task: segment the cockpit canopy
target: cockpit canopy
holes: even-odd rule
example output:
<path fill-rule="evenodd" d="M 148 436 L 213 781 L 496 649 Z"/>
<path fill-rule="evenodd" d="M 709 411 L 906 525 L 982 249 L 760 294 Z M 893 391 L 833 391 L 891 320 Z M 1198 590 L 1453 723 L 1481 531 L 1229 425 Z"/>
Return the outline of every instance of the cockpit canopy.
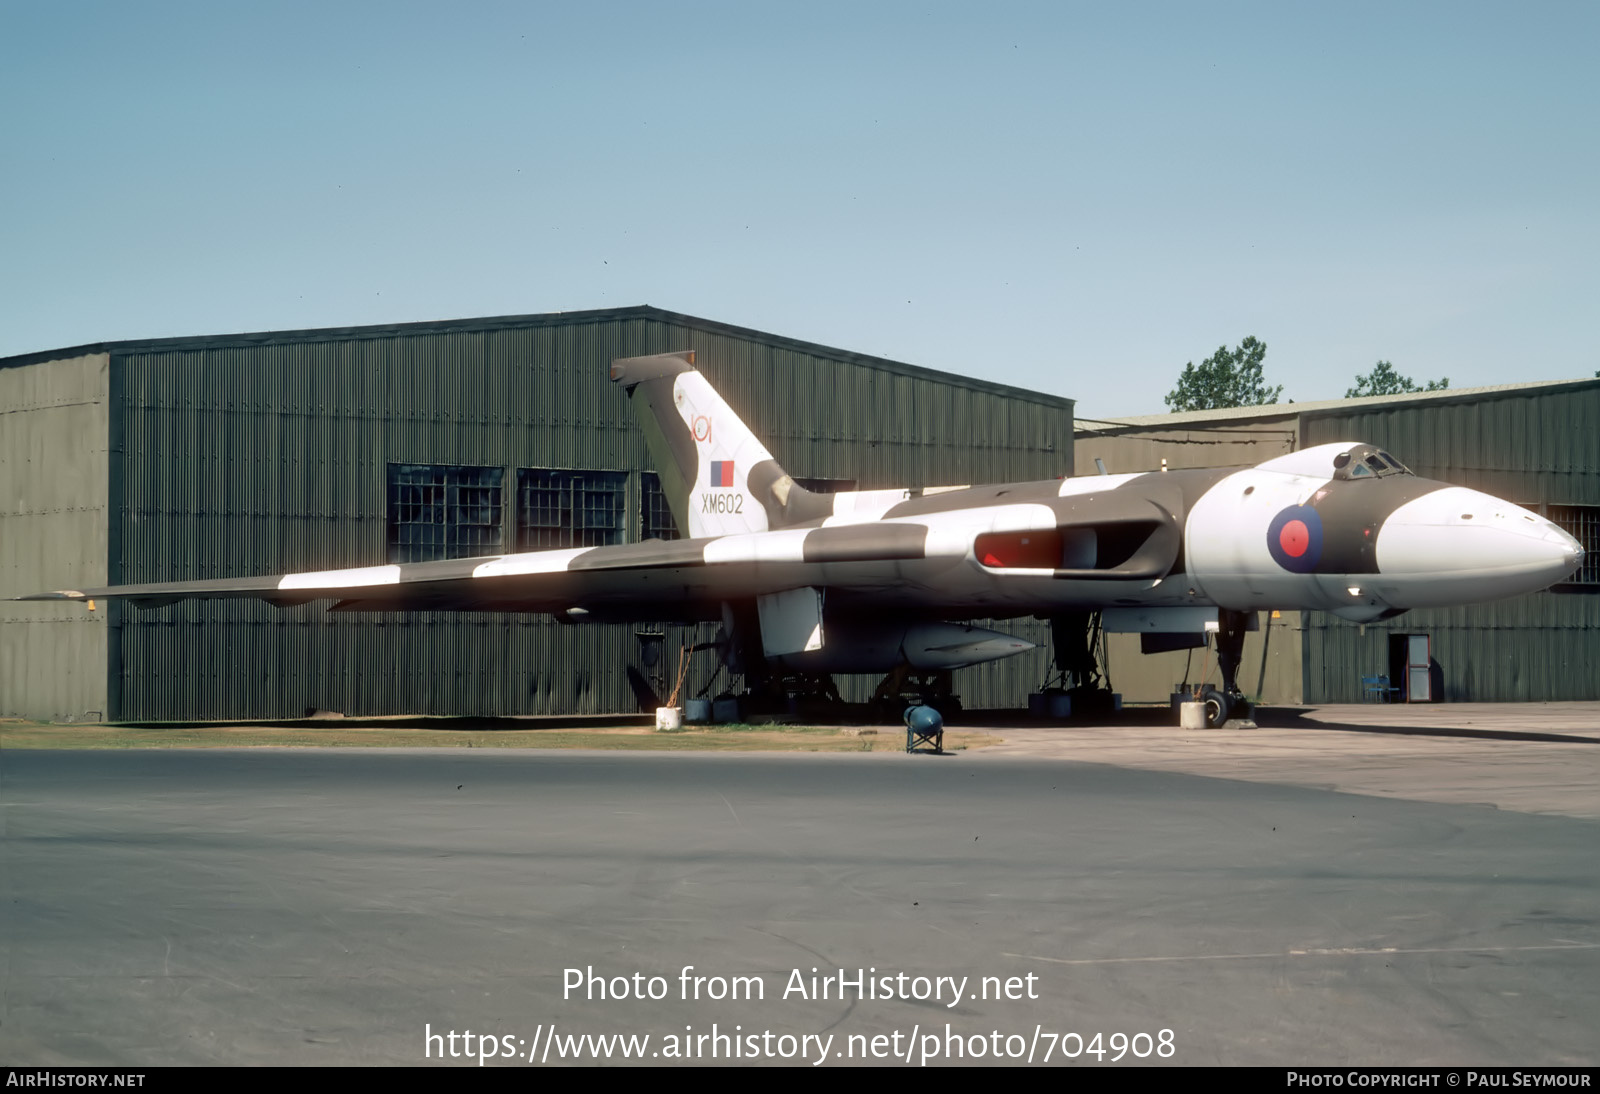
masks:
<path fill-rule="evenodd" d="M 1371 479 L 1393 476 L 1412 476 L 1413 472 L 1387 452 L 1369 443 L 1346 440 L 1322 444 L 1268 459 L 1257 465 L 1258 471 L 1269 471 L 1318 479 L 1330 478 L 1336 480 Z"/>
<path fill-rule="evenodd" d="M 1368 478 L 1378 478 L 1399 475 L 1409 476 L 1413 473 L 1390 454 L 1369 444 L 1358 444 L 1334 456 L 1332 462 L 1334 479 L 1344 481 Z"/>

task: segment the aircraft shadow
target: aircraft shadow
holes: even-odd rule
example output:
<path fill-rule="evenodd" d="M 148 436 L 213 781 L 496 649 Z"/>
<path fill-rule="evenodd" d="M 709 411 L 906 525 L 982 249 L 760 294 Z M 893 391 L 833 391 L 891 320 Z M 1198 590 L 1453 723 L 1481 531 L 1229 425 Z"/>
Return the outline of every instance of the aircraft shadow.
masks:
<path fill-rule="evenodd" d="M 1426 726 L 1391 724 L 1351 723 L 1309 718 L 1306 713 L 1315 708 L 1261 707 L 1257 709 L 1257 720 L 1264 728 L 1354 732 L 1379 734 L 1505 740 L 1600 744 L 1600 737 L 1518 730 L 1485 729 L 1450 726 Z"/>

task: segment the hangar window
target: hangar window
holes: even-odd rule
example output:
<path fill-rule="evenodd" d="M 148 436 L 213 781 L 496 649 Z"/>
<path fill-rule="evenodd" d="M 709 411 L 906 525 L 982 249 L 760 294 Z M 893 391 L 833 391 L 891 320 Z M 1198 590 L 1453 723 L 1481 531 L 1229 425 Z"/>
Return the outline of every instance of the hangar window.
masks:
<path fill-rule="evenodd" d="M 493 554 L 504 550 L 502 481 L 504 468 L 397 464 L 388 465 L 388 513 L 387 556 L 390 563 L 415 562 Z"/>
<path fill-rule="evenodd" d="M 658 474 L 651 472 L 641 472 L 641 517 L 640 540 L 652 539 L 673 540 L 681 538 L 681 534 L 676 524 Z"/>
<path fill-rule="evenodd" d="M 517 473 L 517 550 L 524 551 L 619 544 L 625 542 L 624 517 L 627 507 L 627 472 L 580 470 L 519 469 Z"/>
<path fill-rule="evenodd" d="M 1565 582 L 1555 587 L 1559 590 L 1600 590 L 1600 506 L 1568 505 L 1551 504 L 1547 513 L 1549 520 L 1579 541 L 1585 552 L 1580 568 Z"/>

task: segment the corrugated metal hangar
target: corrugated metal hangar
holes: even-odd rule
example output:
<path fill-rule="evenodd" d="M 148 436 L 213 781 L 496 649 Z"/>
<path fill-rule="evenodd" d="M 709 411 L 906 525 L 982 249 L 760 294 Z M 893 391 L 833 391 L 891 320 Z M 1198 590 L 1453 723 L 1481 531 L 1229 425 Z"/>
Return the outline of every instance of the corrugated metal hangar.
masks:
<path fill-rule="evenodd" d="M 59 588 L 226 577 L 623 542 L 676 535 L 629 401 L 607 379 L 612 358 L 694 349 L 699 366 L 802 484 L 825 490 L 1045 479 L 1072 473 L 1073 401 L 648 308 L 91 345 L 0 360 L 0 598 Z M 54 604 L 0 603 L 0 713 L 58 720 L 96 714 L 115 721 L 301 717 L 313 708 L 352 714 L 564 714 L 637 710 L 636 673 L 655 632 L 673 660 L 686 635 L 675 628 L 559 624 L 545 616 L 481 613 L 327 613 L 320 604 L 281 609 L 250 600 L 188 602 L 148 611 L 112 602 L 91 613 Z M 1042 653 L 961 670 L 955 686 L 969 706 L 1019 705 L 1043 675 Z M 1045 625 L 1011 620 L 1004 628 L 1046 645 Z"/>
<path fill-rule="evenodd" d="M 1380 676 L 1401 687 L 1412 649 L 1428 651 L 1436 699 L 1451 701 L 1594 700 L 1600 694 L 1600 497 L 1600 379 L 1547 382 L 1080 422 L 1075 452 L 1079 468 L 1092 468 L 1097 457 L 1113 472 L 1254 464 L 1284 453 L 1330 442 L 1365 441 L 1391 452 L 1420 476 L 1484 491 L 1544 515 L 1584 544 L 1586 559 L 1571 581 L 1541 593 L 1477 606 L 1412 611 L 1393 619 L 1361 626 L 1325 613 L 1283 613 L 1247 638 L 1239 686 L 1267 703 L 1355 702 L 1370 697 L 1368 681 Z M 1201 651 L 1140 656 L 1136 636 L 1114 635 L 1108 648 L 1112 684 L 1130 700 L 1165 700 L 1177 683 L 1197 679 L 1205 663 Z"/>

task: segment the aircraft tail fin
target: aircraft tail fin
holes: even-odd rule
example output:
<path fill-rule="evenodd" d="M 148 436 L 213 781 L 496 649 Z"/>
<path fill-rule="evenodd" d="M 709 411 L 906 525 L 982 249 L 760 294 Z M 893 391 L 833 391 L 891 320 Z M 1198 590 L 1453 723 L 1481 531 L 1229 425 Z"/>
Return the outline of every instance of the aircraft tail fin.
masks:
<path fill-rule="evenodd" d="M 693 538 L 772 530 L 830 515 L 832 499 L 803 490 L 776 462 L 769 451 L 694 366 L 694 351 L 615 359 L 609 377 L 626 389 L 656 464 L 667 499 L 681 533 Z"/>

